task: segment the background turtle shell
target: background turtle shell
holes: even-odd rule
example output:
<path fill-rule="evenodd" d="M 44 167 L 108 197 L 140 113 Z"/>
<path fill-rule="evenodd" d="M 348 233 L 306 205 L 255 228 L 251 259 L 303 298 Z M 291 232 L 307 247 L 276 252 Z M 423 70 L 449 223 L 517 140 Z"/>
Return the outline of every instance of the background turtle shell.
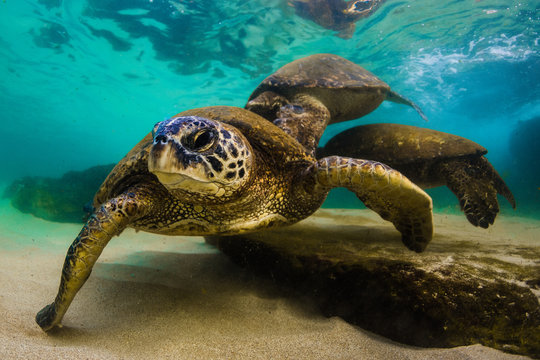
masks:
<path fill-rule="evenodd" d="M 398 124 L 370 124 L 352 128 L 340 133 L 328 141 L 324 148 L 320 150 L 319 155 L 327 156 L 336 154 L 364 158 L 369 158 L 372 154 L 376 160 L 382 159 L 392 164 L 406 164 L 416 162 L 422 162 L 467 156 L 481 156 L 487 153 L 486 149 L 475 142 L 459 136 L 430 129 Z"/>
<path fill-rule="evenodd" d="M 376 109 L 385 98 L 391 87 L 371 73 L 360 66 L 339 56 L 331 54 L 317 54 L 299 59 L 285 65 L 264 80 L 255 90 L 248 100 L 252 100 L 265 91 L 273 91 L 290 99 L 298 93 L 306 93 L 317 98 L 330 110 L 333 123 L 361 117 Z"/>

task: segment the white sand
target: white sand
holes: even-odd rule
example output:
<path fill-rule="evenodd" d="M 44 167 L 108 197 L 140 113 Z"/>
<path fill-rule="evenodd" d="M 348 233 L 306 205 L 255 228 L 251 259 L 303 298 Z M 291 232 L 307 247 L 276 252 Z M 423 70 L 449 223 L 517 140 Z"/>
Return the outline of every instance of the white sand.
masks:
<path fill-rule="evenodd" d="M 34 322 L 35 313 L 55 297 L 62 264 L 67 248 L 80 229 L 79 225 L 51 223 L 17 212 L 4 200 L 0 204 L 0 314 L 3 321 L 0 327 L 0 359 L 514 359 L 521 358 L 478 345 L 449 349 L 420 349 L 396 343 L 351 325 L 338 318 L 324 318 L 307 300 L 286 295 L 270 282 L 255 278 L 232 264 L 226 257 L 204 243 L 202 238 L 166 237 L 128 231 L 111 241 L 96 265 L 91 277 L 75 299 L 63 321 L 64 327 L 47 335 Z M 515 229 L 524 228 L 514 219 L 499 219 L 495 227 L 483 236 L 489 236 L 499 229 L 503 236 L 516 236 Z M 455 222 L 465 225 L 465 220 L 455 216 L 437 217 L 439 232 L 446 221 L 450 227 Z M 470 226 L 463 226 L 477 236 L 478 230 Z M 533 228 L 538 229 L 540 222 L 531 222 Z M 511 230 L 505 230 L 505 223 L 510 224 Z"/>

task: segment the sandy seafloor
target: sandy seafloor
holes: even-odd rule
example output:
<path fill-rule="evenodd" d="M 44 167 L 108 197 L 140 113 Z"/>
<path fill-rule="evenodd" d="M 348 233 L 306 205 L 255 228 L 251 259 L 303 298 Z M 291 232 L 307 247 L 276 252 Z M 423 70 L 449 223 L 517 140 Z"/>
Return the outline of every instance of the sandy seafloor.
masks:
<path fill-rule="evenodd" d="M 417 348 L 397 343 L 351 325 L 339 318 L 326 318 L 306 299 L 290 295 L 269 281 L 254 277 L 230 262 L 227 257 L 208 245 L 200 237 L 175 237 L 159 236 L 128 230 L 110 242 L 95 267 L 91 277 L 75 299 L 63 321 L 64 327 L 46 335 L 34 322 L 35 313 L 55 297 L 65 251 L 80 229 L 80 225 L 48 222 L 19 212 L 11 207 L 7 200 L 1 200 L 0 206 L 0 315 L 3 320 L 0 325 L 0 359 L 512 359 L 523 358 L 478 345 L 446 349 L 431 349 Z M 474 233 L 473 238 L 498 236 L 504 241 L 511 241 L 513 237 L 532 242 L 540 229 L 540 221 L 514 217 L 498 218 L 494 227 L 484 233 L 467 224 L 464 217 L 453 215 L 436 215 L 435 222 L 438 235 L 449 229 Z"/>

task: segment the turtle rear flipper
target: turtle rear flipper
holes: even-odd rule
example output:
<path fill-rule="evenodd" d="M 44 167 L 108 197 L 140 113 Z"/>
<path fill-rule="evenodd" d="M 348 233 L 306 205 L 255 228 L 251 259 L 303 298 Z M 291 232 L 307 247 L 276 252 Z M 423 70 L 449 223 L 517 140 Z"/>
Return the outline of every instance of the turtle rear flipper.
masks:
<path fill-rule="evenodd" d="M 318 160 L 315 164 L 315 191 L 327 191 L 335 187 L 344 187 L 354 192 L 357 196 L 367 207 L 376 212 L 384 219 L 393 223 L 396 228 L 402 235 L 402 241 L 411 251 L 422 252 L 430 241 L 433 234 L 432 199 L 422 190 L 399 172 L 379 162 L 335 156 L 331 156 Z"/>
<path fill-rule="evenodd" d="M 483 228 L 487 228 L 494 223 L 495 218 L 499 210 L 499 206 L 497 198 L 497 193 L 501 194 L 509 201 L 513 208 L 515 208 L 515 201 L 512 194 L 500 176 L 486 158 L 482 156 L 478 158 L 463 158 L 445 161 L 440 165 L 442 173 L 446 178 L 448 188 L 458 197 L 461 207 L 470 223 Z"/>
<path fill-rule="evenodd" d="M 486 165 L 491 169 L 493 175 L 492 176 L 495 188 L 499 194 L 506 198 L 511 205 L 514 210 L 516 207 L 516 202 L 514 197 L 510 190 L 504 181 L 500 176 L 493 166 L 486 158 L 482 157 L 485 161 Z"/>
<path fill-rule="evenodd" d="M 411 107 L 416 110 L 418 114 L 422 117 L 423 120 L 428 121 L 428 119 L 421 109 L 417 104 L 403 96 L 392 90 L 390 90 L 386 95 L 386 99 L 384 100 L 390 101 L 396 103 L 407 105 Z"/>

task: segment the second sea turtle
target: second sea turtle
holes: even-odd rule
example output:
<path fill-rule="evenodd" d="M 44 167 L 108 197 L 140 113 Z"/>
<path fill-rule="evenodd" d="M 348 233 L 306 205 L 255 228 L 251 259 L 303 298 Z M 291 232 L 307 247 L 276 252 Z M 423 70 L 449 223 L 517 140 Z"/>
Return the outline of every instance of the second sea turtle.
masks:
<path fill-rule="evenodd" d="M 310 151 L 314 151 L 327 125 L 361 117 L 373 111 L 385 100 L 408 105 L 414 108 L 422 118 L 427 119 L 420 108 L 413 102 L 392 90 L 389 85 L 364 68 L 342 57 L 332 54 L 316 54 L 293 61 L 285 65 L 262 81 L 249 98 L 245 108 L 272 121 L 294 137 Z"/>
<path fill-rule="evenodd" d="M 369 16 L 381 5 L 384 0 L 355 0 L 351 1 L 341 0 L 291 0 L 287 3 L 295 9 L 297 14 L 302 17 L 310 20 L 325 28 L 337 31 L 336 35 L 342 38 L 347 39 L 351 38 L 354 34 L 356 28 L 355 22 L 361 19 Z"/>
<path fill-rule="evenodd" d="M 401 172 L 416 184 L 423 188 L 446 186 L 458 197 L 461 208 L 471 224 L 485 228 L 492 224 L 499 210 L 497 194 L 504 196 L 514 209 L 517 204 L 510 190 L 493 166 L 484 155 L 488 152 L 484 147 L 468 139 L 444 132 L 413 126 L 385 123 L 387 124 L 373 124 L 358 126 L 344 131 L 331 138 L 324 147 L 317 149 L 317 156 L 322 157 L 332 155 L 355 157 L 380 161 Z"/>

